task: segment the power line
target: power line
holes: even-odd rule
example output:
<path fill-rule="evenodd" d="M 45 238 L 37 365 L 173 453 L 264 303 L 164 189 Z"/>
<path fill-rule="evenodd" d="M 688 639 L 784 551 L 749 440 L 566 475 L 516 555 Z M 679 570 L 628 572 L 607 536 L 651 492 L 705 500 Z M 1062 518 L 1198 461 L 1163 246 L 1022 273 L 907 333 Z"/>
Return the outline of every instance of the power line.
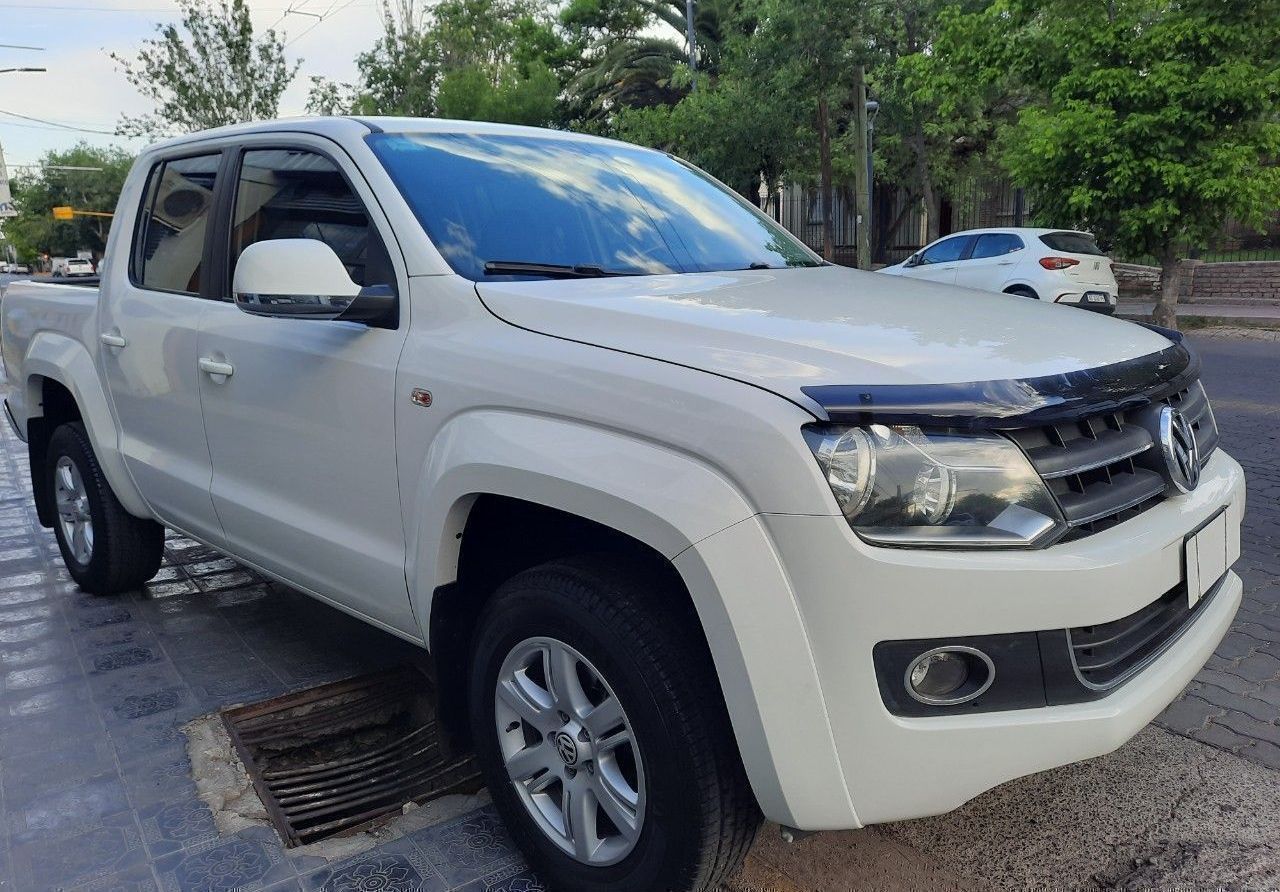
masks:
<path fill-rule="evenodd" d="M 118 135 L 113 131 L 103 130 L 69 124 L 35 117 L 0 109 L 0 114 L 59 129 L 113 136 Z"/>
<path fill-rule="evenodd" d="M 284 45 L 285 49 L 304 37 L 330 17 L 338 14 L 355 4 L 356 0 L 348 0 L 340 6 L 337 6 L 339 0 L 335 0 L 324 12 L 318 16 L 315 22 L 295 37 L 287 41 Z"/>

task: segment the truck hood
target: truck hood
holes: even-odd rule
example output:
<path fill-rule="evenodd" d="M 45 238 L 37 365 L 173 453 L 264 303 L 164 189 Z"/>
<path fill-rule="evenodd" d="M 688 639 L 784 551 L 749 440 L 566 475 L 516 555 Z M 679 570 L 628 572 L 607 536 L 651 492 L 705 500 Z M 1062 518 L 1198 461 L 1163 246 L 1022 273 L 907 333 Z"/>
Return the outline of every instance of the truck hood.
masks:
<path fill-rule="evenodd" d="M 825 267 L 593 279 L 480 283 L 476 290 L 490 311 L 508 322 L 533 331 L 671 362 L 747 382 L 804 404 L 801 387 L 820 385 L 886 385 L 960 383 L 1039 377 L 1104 366 L 1164 350 L 1171 342 L 1152 330 L 1071 307 L 833 266 Z"/>

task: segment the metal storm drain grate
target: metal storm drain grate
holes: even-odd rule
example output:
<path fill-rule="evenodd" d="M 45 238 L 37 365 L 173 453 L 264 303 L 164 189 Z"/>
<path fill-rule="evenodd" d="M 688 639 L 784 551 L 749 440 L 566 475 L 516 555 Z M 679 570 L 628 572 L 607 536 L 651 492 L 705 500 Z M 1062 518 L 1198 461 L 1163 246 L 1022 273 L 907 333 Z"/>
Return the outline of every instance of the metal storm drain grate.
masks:
<path fill-rule="evenodd" d="M 471 755 L 450 756 L 443 751 L 436 720 L 431 683 L 421 671 L 407 666 L 329 684 L 222 712 L 231 739 L 279 833 L 289 847 L 300 845 L 356 828 L 413 802 L 419 803 L 442 794 L 477 791 L 482 785 Z"/>

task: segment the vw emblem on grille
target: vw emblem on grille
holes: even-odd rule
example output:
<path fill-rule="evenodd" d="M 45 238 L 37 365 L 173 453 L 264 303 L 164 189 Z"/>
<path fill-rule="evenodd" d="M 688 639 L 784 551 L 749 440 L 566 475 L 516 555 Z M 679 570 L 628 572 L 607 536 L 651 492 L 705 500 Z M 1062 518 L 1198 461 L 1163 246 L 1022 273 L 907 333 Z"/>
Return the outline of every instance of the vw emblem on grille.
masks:
<path fill-rule="evenodd" d="M 1159 422 L 1159 439 L 1168 478 L 1181 493 L 1188 493 L 1197 486 L 1201 472 L 1199 451 L 1192 425 L 1178 409 L 1166 405 L 1161 411 Z"/>
<path fill-rule="evenodd" d="M 557 752 L 562 760 L 567 766 L 574 766 L 578 760 L 578 750 L 576 742 L 572 736 L 565 732 L 561 731 L 556 734 L 554 738 L 554 744 Z"/>

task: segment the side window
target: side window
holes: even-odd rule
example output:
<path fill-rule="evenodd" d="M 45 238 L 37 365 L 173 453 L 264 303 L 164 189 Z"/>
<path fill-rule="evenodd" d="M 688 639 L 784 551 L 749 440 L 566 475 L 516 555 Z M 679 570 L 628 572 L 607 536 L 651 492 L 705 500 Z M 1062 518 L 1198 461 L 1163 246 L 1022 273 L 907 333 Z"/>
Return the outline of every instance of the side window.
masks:
<path fill-rule="evenodd" d="M 153 167 L 135 236 L 130 277 L 134 285 L 142 288 L 197 295 L 201 292 L 205 238 L 220 155 L 212 154 L 161 162 Z"/>
<path fill-rule="evenodd" d="M 971 236 L 960 236 L 942 241 L 925 250 L 921 256 L 920 265 L 943 263 L 959 260 L 970 240 Z"/>
<path fill-rule="evenodd" d="M 1024 246 L 1022 241 L 1017 235 L 1009 233 L 989 233 L 978 236 L 971 259 L 976 259 L 996 257 L 1022 250 Z"/>
<path fill-rule="evenodd" d="M 278 239 L 310 238 L 327 243 L 341 259 L 353 281 L 360 285 L 394 284 L 395 278 L 386 249 L 357 197 L 336 165 L 324 156 L 304 150 L 268 149 L 247 151 L 244 155 L 236 195 L 231 241 L 231 273 L 243 249 L 256 242 Z"/>

